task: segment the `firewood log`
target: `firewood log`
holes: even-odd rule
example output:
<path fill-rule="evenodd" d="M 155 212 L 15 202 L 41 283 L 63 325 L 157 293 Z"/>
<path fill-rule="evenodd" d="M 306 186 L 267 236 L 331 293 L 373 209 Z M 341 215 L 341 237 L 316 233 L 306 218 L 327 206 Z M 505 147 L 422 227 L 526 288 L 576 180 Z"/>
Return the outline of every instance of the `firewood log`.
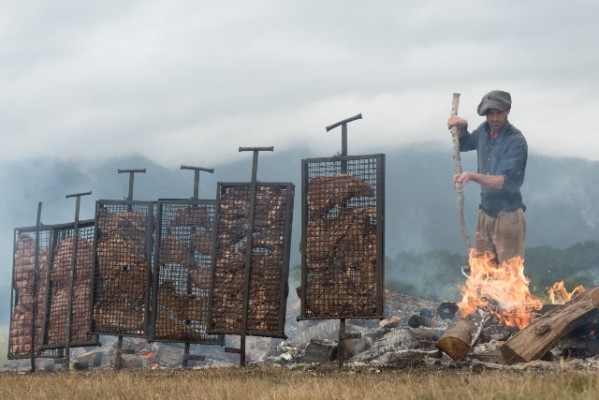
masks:
<path fill-rule="evenodd" d="M 462 359 L 467 355 L 471 348 L 476 342 L 486 322 L 491 316 L 490 312 L 479 308 L 478 311 L 471 314 L 465 317 L 460 314 L 457 315 L 453 322 L 443 335 L 437 344 L 437 348 L 450 356 L 454 361 L 458 361 Z"/>
<path fill-rule="evenodd" d="M 501 351 L 507 363 L 527 362 L 541 358 L 558 340 L 566 335 L 575 328 L 596 317 L 599 305 L 599 287 L 576 296 L 563 306 L 554 309 L 536 320 L 528 326 L 517 333 L 502 346 Z"/>

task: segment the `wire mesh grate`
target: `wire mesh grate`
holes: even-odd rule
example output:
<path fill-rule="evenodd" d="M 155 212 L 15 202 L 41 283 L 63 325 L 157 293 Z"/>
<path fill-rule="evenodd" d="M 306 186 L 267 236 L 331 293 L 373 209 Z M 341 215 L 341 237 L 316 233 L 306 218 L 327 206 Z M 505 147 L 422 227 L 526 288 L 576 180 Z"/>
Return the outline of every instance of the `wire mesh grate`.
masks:
<path fill-rule="evenodd" d="M 217 238 L 215 252 L 213 289 L 211 293 L 209 327 L 210 332 L 229 334 L 248 334 L 258 336 L 285 337 L 284 331 L 289 257 L 294 189 L 291 183 L 257 183 L 254 201 L 252 202 L 252 183 L 218 183 L 218 194 Z M 249 272 L 245 269 L 249 260 Z"/>
<path fill-rule="evenodd" d="M 182 341 L 188 343 L 211 344 L 224 344 L 224 337 L 220 335 L 210 335 L 206 333 L 208 318 L 208 302 L 210 285 L 212 278 L 212 255 L 215 241 L 214 228 L 216 209 L 216 200 L 158 200 L 158 214 L 159 218 L 158 235 L 157 276 L 154 301 L 155 316 L 154 321 L 153 340 L 174 341 Z"/>
<path fill-rule="evenodd" d="M 310 159 L 302 161 L 303 210 L 302 227 L 303 246 L 302 263 L 302 309 L 300 318 L 310 319 L 325 318 L 380 318 L 383 313 L 383 255 L 384 171 L 384 155 Z"/>
<path fill-rule="evenodd" d="M 96 261 L 94 275 L 94 322 L 93 333 L 127 336 L 144 336 L 146 332 L 148 316 L 151 258 L 154 206 L 152 202 L 130 201 L 98 200 L 96 210 Z"/>
<path fill-rule="evenodd" d="M 58 358 L 62 356 L 62 350 L 42 350 L 44 336 L 47 307 L 48 268 L 51 231 L 51 227 L 45 226 L 38 231 L 36 227 L 15 228 L 14 233 L 14 244 L 12 278 L 9 342 L 7 358 L 12 360 L 30 358 L 31 354 L 32 334 L 35 338 L 34 353 L 37 357 L 48 358 Z M 36 270 L 36 249 L 38 253 L 38 267 Z"/>
<path fill-rule="evenodd" d="M 75 240 L 75 228 L 74 223 L 55 226 L 52 232 L 51 247 L 52 245 L 48 292 L 48 312 L 46 320 L 46 327 L 44 347 L 51 348 L 66 347 L 66 325 L 70 323 L 69 347 L 73 347 L 97 344 L 99 340 L 91 333 L 92 323 L 91 307 L 92 303 L 93 246 L 95 224 L 93 220 L 79 222 L 77 230 L 77 240 Z M 77 251 L 75 257 L 73 260 L 73 251 Z M 71 298 L 69 303 L 69 290 L 71 290 Z M 74 272 L 71 278 L 71 268 Z"/>

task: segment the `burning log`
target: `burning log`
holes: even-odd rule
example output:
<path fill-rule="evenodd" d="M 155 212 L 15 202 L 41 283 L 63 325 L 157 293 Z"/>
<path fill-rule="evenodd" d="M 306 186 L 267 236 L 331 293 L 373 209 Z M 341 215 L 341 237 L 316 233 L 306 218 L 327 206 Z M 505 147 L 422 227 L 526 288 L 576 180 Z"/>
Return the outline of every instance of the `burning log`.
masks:
<path fill-rule="evenodd" d="M 454 319 L 456 314 L 459 310 L 457 303 L 451 302 L 442 302 L 437 308 L 437 314 L 443 319 L 449 320 L 453 320 Z"/>
<path fill-rule="evenodd" d="M 491 313 L 484 309 L 478 309 L 477 312 L 472 313 L 465 317 L 459 314 L 450 327 L 445 332 L 437 344 L 437 348 L 450 356 L 454 361 L 458 361 L 464 358 L 478 339 L 486 322 L 490 318 Z"/>
<path fill-rule="evenodd" d="M 523 329 L 516 334 L 502 346 L 501 351 L 507 363 L 527 362 L 538 359 L 544 355 L 561 338 L 577 327 L 596 317 L 599 305 L 599 287 L 577 296 L 561 307 L 552 310 Z"/>
<path fill-rule="evenodd" d="M 432 327 L 436 326 L 436 323 L 431 318 L 418 314 L 412 314 L 408 319 L 407 324 L 408 326 L 413 328 L 426 327 Z"/>

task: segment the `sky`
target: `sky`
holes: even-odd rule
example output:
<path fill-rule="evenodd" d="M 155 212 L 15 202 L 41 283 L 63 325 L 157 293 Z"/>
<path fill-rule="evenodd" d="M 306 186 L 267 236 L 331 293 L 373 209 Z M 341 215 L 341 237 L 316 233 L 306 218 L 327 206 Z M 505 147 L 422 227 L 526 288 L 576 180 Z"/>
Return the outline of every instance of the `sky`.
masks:
<path fill-rule="evenodd" d="M 314 1 L 256 0 L 252 1 L 154 0 L 27 0 L 0 0 L 0 134 L 3 160 L 16 161 L 49 157 L 80 162 L 138 154 L 168 168 L 184 164 L 210 167 L 239 157 L 238 147 L 275 146 L 275 151 L 302 147 L 329 155 L 340 151 L 340 128 L 327 133 L 327 125 L 361 113 L 363 118 L 348 125 L 348 154 L 364 154 L 412 144 L 452 146 L 446 123 L 454 91 L 461 94 L 459 112 L 473 127 L 484 121 L 475 112 L 482 95 L 495 88 L 511 92 L 513 100 L 510 121 L 524 132 L 531 152 L 599 160 L 599 143 L 594 116 L 599 115 L 599 52 L 597 48 L 599 2 L 592 0 L 469 1 Z"/>

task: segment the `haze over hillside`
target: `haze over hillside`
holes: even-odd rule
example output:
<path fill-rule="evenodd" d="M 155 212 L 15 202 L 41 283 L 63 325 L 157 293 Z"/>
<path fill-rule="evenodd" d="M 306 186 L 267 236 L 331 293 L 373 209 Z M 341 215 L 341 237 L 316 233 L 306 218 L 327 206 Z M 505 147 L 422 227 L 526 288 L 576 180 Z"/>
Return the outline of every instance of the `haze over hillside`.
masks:
<path fill-rule="evenodd" d="M 140 156 L 108 160 L 98 165 L 82 165 L 43 159 L 31 160 L 26 163 L 1 163 L 0 183 L 4 189 L 0 205 L 0 301 L 7 306 L 0 309 L 0 322 L 7 321 L 10 289 L 14 227 L 34 226 L 38 202 L 43 202 L 42 222 L 48 224 L 71 222 L 74 218 L 75 199 L 64 199 L 67 194 L 90 191 L 94 193 L 81 199 L 81 219 L 92 218 L 97 199 L 124 199 L 128 191 L 128 174 L 117 174 L 118 168 L 146 168 L 147 173 L 135 175 L 134 198 L 138 200 L 155 200 L 159 198 L 190 198 L 193 192 L 193 172 L 184 170 L 163 168 Z M 457 196 L 450 183 L 454 167 L 451 150 L 420 146 L 400 149 L 386 154 L 386 195 L 385 200 L 386 256 L 392 258 L 401 252 L 422 252 L 438 249 L 458 253 L 465 253 L 457 218 Z M 599 173 L 599 163 L 580 159 L 558 158 L 530 154 L 523 194 L 527 207 L 528 226 L 527 247 L 546 246 L 563 248 L 576 243 L 599 238 L 599 182 L 595 178 Z M 291 261 L 293 265 L 300 263 L 299 242 L 301 222 L 301 159 L 310 157 L 331 155 L 309 153 L 300 149 L 293 152 L 279 153 L 259 153 L 258 179 L 262 181 L 294 182 L 296 189 Z M 240 153 L 238 161 L 221 165 L 196 165 L 216 169 L 214 174 L 201 173 L 200 198 L 215 198 L 216 182 L 242 182 L 251 180 L 252 153 Z M 478 185 L 470 184 L 465 189 L 465 212 L 469 234 L 473 236 L 479 193 Z M 462 154 L 463 170 L 475 170 L 475 153 Z"/>

